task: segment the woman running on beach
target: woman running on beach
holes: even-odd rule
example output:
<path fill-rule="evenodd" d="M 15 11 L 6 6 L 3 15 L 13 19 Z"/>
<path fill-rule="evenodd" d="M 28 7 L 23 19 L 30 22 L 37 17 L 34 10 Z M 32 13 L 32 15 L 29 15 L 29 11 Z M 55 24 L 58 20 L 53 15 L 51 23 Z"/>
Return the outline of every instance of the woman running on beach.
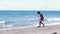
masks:
<path fill-rule="evenodd" d="M 37 27 L 41 27 L 41 23 L 42 24 L 44 28 L 44 24 L 42 22 L 44 19 L 43 15 L 40 13 L 40 11 L 37 12 L 39 16 L 39 26 Z"/>

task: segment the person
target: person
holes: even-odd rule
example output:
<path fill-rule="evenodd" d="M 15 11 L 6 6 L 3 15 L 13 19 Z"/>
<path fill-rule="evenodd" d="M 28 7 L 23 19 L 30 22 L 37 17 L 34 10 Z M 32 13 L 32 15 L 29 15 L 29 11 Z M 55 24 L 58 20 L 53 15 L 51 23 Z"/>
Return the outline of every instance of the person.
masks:
<path fill-rule="evenodd" d="M 36 13 L 38 13 L 39 19 L 39 26 L 37 27 L 41 27 L 41 23 L 42 24 L 44 28 L 45 25 L 41 22 L 44 20 L 43 14 L 39 11 Z"/>
<path fill-rule="evenodd" d="M 57 34 L 57 32 L 53 32 L 55 33 L 51 33 L 53 34 Z"/>

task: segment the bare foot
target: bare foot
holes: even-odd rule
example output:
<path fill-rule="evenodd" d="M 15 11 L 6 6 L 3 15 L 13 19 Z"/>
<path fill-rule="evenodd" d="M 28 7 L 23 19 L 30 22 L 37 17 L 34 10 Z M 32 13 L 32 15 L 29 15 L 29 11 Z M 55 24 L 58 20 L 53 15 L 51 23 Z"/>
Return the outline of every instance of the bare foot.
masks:
<path fill-rule="evenodd" d="M 40 27 L 39 25 L 38 27 Z"/>

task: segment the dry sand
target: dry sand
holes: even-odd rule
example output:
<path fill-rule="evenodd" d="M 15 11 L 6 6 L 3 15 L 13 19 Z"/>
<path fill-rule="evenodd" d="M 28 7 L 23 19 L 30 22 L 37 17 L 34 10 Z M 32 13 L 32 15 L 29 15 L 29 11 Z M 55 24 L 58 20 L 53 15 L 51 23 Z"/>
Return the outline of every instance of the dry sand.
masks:
<path fill-rule="evenodd" d="M 49 25 L 51 26 L 39 27 L 41 28 L 35 27 L 23 28 L 14 28 L 12 29 L 0 30 L 0 34 L 52 34 L 54 32 L 58 32 L 56 33 L 60 34 L 60 25 Z"/>

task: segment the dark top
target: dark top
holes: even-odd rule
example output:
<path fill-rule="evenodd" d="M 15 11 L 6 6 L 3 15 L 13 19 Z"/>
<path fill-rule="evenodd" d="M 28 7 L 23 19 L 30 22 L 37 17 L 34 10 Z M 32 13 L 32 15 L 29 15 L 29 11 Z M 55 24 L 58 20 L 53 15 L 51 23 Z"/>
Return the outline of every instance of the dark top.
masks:
<path fill-rule="evenodd" d="M 40 20 L 44 20 L 44 18 L 42 14 L 40 14 Z"/>

